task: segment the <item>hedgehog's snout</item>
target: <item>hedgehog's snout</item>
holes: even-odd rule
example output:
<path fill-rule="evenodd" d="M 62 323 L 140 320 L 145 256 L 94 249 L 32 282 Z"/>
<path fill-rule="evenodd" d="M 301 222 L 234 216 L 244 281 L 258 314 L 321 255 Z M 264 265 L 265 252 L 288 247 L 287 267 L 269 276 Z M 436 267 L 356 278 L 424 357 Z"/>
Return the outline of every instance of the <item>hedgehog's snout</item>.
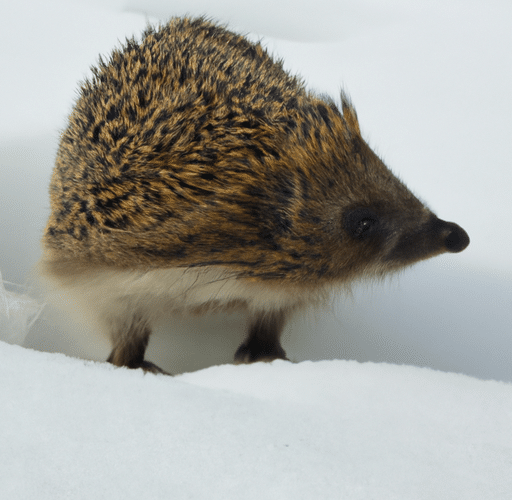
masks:
<path fill-rule="evenodd" d="M 470 240 L 468 235 L 465 230 L 455 223 L 439 220 L 440 229 L 444 237 L 444 244 L 446 251 L 453 253 L 457 253 L 463 251 L 469 244 Z"/>
<path fill-rule="evenodd" d="M 444 252 L 455 253 L 463 251 L 469 244 L 470 240 L 468 235 L 465 230 L 455 223 L 442 220 L 431 214 L 429 220 L 418 227 L 403 228 L 402 233 L 385 258 L 388 261 L 394 261 L 395 264 L 401 265 L 405 265 L 437 255 Z"/>

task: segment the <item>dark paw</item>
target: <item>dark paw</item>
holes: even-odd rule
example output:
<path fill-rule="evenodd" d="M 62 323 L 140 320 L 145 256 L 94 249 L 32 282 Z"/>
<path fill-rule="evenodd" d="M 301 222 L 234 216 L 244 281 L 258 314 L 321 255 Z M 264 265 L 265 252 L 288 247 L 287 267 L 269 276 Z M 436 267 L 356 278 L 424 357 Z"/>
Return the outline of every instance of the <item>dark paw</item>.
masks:
<path fill-rule="evenodd" d="M 159 374 L 172 375 L 170 374 L 151 362 L 145 360 L 141 363 L 140 367 L 145 371 L 143 372 L 148 372 L 156 374 Z"/>
<path fill-rule="evenodd" d="M 262 361 L 269 362 L 279 359 L 288 360 L 286 353 L 280 345 L 263 346 L 259 344 L 244 343 L 236 351 L 234 358 L 236 364 L 250 363 Z"/>
<path fill-rule="evenodd" d="M 119 360 L 114 360 L 118 362 L 113 362 L 111 355 L 107 360 L 107 362 L 111 363 L 115 366 L 124 367 L 131 369 L 137 369 L 141 368 L 144 372 L 148 372 L 158 374 L 163 374 L 170 375 L 170 374 L 151 362 L 143 360 L 141 361 L 129 363 L 120 363 Z"/>

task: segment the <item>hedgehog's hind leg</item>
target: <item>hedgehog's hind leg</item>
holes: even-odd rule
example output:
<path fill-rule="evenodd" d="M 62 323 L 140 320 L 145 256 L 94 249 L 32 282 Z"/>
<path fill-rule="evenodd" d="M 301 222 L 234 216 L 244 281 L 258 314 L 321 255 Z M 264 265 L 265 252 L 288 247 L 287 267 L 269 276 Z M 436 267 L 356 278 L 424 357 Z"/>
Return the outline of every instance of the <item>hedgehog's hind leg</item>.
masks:
<path fill-rule="evenodd" d="M 246 340 L 237 350 L 235 354 L 235 363 L 250 363 L 258 361 L 271 361 L 277 359 L 282 359 L 287 360 L 286 354 L 280 343 L 280 337 L 286 321 L 286 313 L 280 309 L 280 311 L 264 312 L 252 318 L 249 328 L 249 332 Z"/>
<path fill-rule="evenodd" d="M 114 347 L 107 360 L 109 362 L 116 366 L 123 366 L 134 369 L 141 368 L 146 372 L 169 374 L 156 365 L 148 361 L 144 360 L 144 357 L 151 333 L 150 324 L 140 317 L 134 316 L 130 324 L 124 326 L 122 329 L 116 328 L 117 331 L 113 332 L 112 339 L 113 337 Z"/>

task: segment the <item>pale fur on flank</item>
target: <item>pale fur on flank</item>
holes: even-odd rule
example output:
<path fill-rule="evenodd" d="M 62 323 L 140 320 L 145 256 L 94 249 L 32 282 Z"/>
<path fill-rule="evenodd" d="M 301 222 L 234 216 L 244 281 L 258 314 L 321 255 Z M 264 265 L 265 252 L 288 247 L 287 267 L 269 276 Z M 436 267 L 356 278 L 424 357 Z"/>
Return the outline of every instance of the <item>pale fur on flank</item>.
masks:
<path fill-rule="evenodd" d="M 46 295 L 49 301 L 81 322 L 86 322 L 107 336 L 114 331 L 123 331 L 137 317 L 151 324 L 168 313 L 185 314 L 199 314 L 210 311 L 245 309 L 250 317 L 280 311 L 290 311 L 312 305 L 318 306 L 329 301 L 331 286 L 316 287 L 305 292 L 304 287 L 287 283 L 264 283 L 254 280 L 237 278 L 235 272 L 219 267 L 151 269 L 153 270 L 122 269 L 111 267 L 87 267 L 58 265 L 60 272 L 51 274 L 45 271 L 46 263 L 39 268 L 45 279 Z"/>

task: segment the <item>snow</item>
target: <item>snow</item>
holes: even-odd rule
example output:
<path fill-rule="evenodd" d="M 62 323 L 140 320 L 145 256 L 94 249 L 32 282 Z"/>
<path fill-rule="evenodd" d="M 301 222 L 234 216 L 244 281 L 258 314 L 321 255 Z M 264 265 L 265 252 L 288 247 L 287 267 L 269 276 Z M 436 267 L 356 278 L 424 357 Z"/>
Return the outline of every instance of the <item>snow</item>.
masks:
<path fill-rule="evenodd" d="M 95 498 L 252 499 L 346 499 L 507 499 L 512 491 L 512 435 L 509 422 L 512 417 L 512 384 L 490 381 L 414 367 L 335 360 L 294 364 L 285 361 L 242 366 L 224 365 L 171 378 L 134 371 L 0 344 L 0 379 L 5 380 L 0 393 L 0 498 L 75 499 Z"/>
<path fill-rule="evenodd" d="M 0 287 L 0 339 L 26 348 L 0 342 L 0 498 L 180 498 L 508 499 L 512 498 L 512 362 L 512 274 L 510 217 L 512 176 L 512 93 L 510 3 L 502 0 L 386 0 L 261 1 L 240 6 L 240 1 L 87 0 L 18 0 L 0 5 L 0 269 L 7 285 Z M 210 15 L 263 42 L 292 72 L 302 74 L 310 88 L 336 96 L 343 85 L 356 105 L 364 136 L 392 169 L 444 219 L 457 222 L 468 231 L 472 244 L 461 254 L 443 256 L 415 266 L 389 283 L 354 287 L 353 298 L 339 296 L 329 309 L 292 319 L 284 334 L 284 347 L 295 364 L 280 362 L 250 366 L 228 366 L 245 330 L 244 318 L 240 315 L 169 319 L 156 329 L 147 357 L 173 373 L 190 372 L 176 377 L 155 376 L 40 351 L 51 351 L 94 360 L 106 359 L 110 346 L 82 325 L 72 324 L 34 300 L 30 288 L 11 285 L 30 282 L 30 270 L 39 256 L 39 241 L 49 211 L 47 188 L 61 128 L 73 104 L 78 81 L 87 76 L 89 67 L 126 37 L 140 33 L 147 24 L 185 13 Z"/>

